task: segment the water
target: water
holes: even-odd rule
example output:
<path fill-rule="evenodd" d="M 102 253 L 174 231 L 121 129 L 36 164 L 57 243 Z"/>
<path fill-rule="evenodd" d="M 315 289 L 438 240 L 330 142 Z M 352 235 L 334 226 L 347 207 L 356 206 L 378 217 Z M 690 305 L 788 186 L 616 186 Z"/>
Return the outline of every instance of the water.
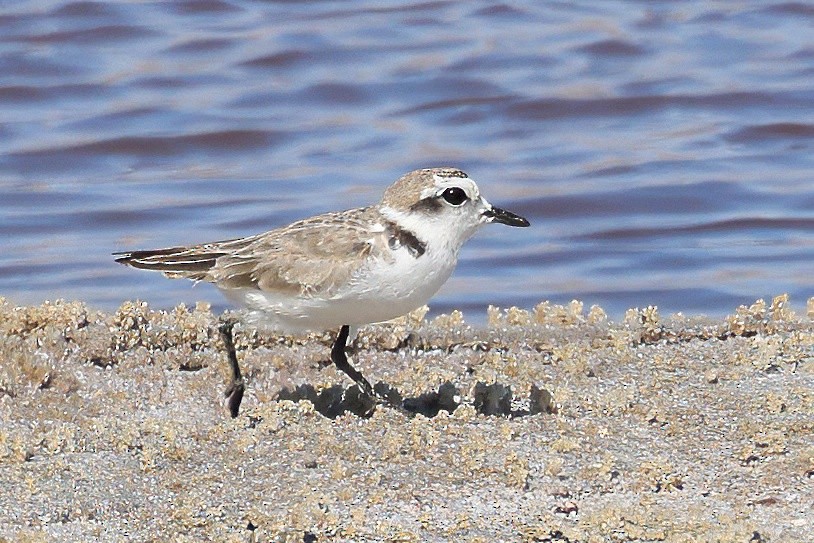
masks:
<path fill-rule="evenodd" d="M 563 304 L 574 298 L 600 305 L 617 318 L 627 307 L 658 305 L 662 311 L 722 315 L 757 298 L 788 292 L 799 308 L 812 294 L 814 240 L 814 7 L 807 3 L 761 1 L 391 2 L 252 2 L 194 0 L 182 2 L 0 2 L 0 295 L 25 304 L 54 298 L 81 299 L 98 308 L 113 309 L 124 299 L 140 298 L 165 308 L 202 299 L 227 307 L 215 289 L 125 268 L 112 262 L 111 251 L 169 246 L 253 234 L 314 213 L 369 204 L 399 175 L 416 167 L 453 164 L 469 172 L 492 202 L 528 217 L 533 227 L 522 230 L 490 225 L 468 244 L 456 273 L 432 303 L 435 312 L 462 307 L 471 321 L 481 320 L 486 304 L 531 306 L 544 299 Z"/>

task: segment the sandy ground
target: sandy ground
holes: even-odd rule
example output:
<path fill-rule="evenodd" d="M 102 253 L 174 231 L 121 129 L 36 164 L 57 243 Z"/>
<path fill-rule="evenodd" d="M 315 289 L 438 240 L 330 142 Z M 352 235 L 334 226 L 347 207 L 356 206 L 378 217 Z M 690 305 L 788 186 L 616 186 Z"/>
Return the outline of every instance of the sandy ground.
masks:
<path fill-rule="evenodd" d="M 610 322 L 599 308 L 542 304 L 532 311 L 491 309 L 488 328 L 472 329 L 458 313 L 425 321 L 420 311 L 399 322 L 364 329 L 353 362 L 372 381 L 386 383 L 405 397 L 410 411 L 381 405 L 365 417 L 347 378 L 327 364 L 330 334 L 283 339 L 240 329 L 235 336 L 248 387 L 240 417 L 229 419 L 222 402 L 227 373 L 215 316 L 205 307 L 158 312 L 138 302 L 125 302 L 115 314 L 98 313 L 79 303 L 58 302 L 37 307 L 17 307 L 0 300 L 0 541 L 475 541 L 606 542 L 645 541 L 812 542 L 814 526 L 814 299 L 809 301 L 807 315 L 794 315 L 782 295 L 769 303 L 758 302 L 719 322 L 678 316 L 660 317 L 655 309 L 631 310 L 620 323 Z"/>

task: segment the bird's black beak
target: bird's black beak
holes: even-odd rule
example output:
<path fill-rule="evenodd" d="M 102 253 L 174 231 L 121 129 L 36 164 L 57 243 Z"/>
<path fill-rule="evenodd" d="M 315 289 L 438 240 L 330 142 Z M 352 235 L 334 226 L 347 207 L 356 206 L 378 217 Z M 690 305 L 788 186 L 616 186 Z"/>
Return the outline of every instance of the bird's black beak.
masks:
<path fill-rule="evenodd" d="M 483 211 L 483 215 L 488 218 L 489 222 L 496 222 L 517 227 L 527 227 L 531 225 L 528 220 L 520 216 L 508 211 L 496 207 L 492 207 Z"/>

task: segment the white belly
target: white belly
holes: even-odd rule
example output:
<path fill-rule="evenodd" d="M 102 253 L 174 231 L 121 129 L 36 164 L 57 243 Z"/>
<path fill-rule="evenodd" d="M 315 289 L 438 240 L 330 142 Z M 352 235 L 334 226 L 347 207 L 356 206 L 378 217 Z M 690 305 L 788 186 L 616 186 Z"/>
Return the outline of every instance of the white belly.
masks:
<path fill-rule="evenodd" d="M 450 276 L 457 262 L 457 254 L 441 251 L 436 252 L 429 250 L 417 258 L 405 250 L 394 251 L 392 261 L 374 260 L 349 279 L 348 284 L 329 297 L 309 296 L 294 296 L 251 289 L 223 289 L 224 293 L 230 300 L 250 309 L 250 323 L 282 331 L 321 330 L 332 330 L 344 325 L 356 326 L 389 320 L 403 315 L 427 303 Z"/>

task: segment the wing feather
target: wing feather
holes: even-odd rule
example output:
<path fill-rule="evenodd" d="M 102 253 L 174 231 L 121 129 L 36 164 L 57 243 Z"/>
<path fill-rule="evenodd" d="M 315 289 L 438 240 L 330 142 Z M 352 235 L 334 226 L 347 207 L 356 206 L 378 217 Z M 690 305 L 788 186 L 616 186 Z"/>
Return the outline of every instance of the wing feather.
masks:
<path fill-rule="evenodd" d="M 238 288 L 253 287 L 265 291 L 304 295 L 329 295 L 346 282 L 374 253 L 381 254 L 383 241 L 380 229 L 372 228 L 377 222 L 371 211 L 366 209 L 322 215 L 297 222 L 285 228 L 271 231 L 256 237 L 243 247 L 220 258 L 210 273 L 222 288 Z"/>
<path fill-rule="evenodd" d="M 325 214 L 296 222 L 286 227 L 253 236 L 186 247 L 116 253 L 116 261 L 136 268 L 160 271 L 169 277 L 181 277 L 195 280 L 212 282 L 225 289 L 256 288 L 265 291 L 296 295 L 331 295 L 371 258 L 386 258 L 387 241 L 377 212 L 372 207 Z"/>

